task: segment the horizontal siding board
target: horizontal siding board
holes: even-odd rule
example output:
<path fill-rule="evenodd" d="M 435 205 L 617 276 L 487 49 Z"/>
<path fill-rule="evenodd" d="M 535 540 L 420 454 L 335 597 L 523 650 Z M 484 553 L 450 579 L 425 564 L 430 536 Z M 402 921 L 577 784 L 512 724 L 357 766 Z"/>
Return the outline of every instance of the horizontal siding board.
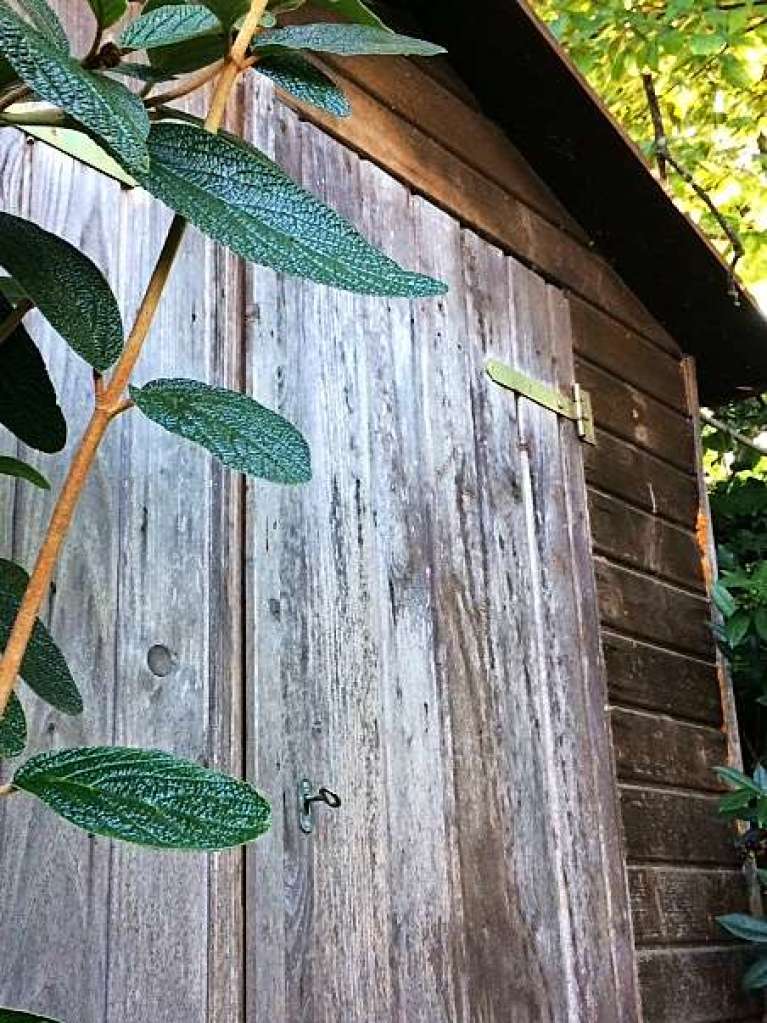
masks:
<path fill-rule="evenodd" d="M 615 708 L 611 714 L 612 735 L 618 775 L 621 780 L 639 783 L 661 784 L 705 791 L 722 791 L 724 787 L 713 771 L 715 767 L 727 765 L 728 759 L 727 739 L 723 732 L 705 726 L 684 723 L 659 715 Z"/>
<path fill-rule="evenodd" d="M 629 867 L 628 876 L 635 938 L 639 946 L 646 945 L 714 943 L 719 944 L 730 940 L 727 933 L 715 922 L 718 916 L 735 912 L 749 913 L 749 902 L 746 884 L 741 871 L 733 869 L 683 869 L 662 866 L 656 867 Z"/>
<path fill-rule="evenodd" d="M 698 513 L 698 489 L 693 476 L 608 433 L 597 429 L 597 446 L 586 446 L 584 453 L 587 480 L 590 486 L 621 498 L 639 508 L 694 530 Z"/>
<path fill-rule="evenodd" d="M 597 425 L 651 452 L 687 472 L 692 472 L 695 462 L 694 435 L 691 420 L 614 376 L 581 359 L 577 363 L 576 373 L 579 383 L 590 393 Z"/>
<path fill-rule="evenodd" d="M 751 960 L 748 952 L 739 948 L 703 949 L 677 949 L 640 951 L 638 958 L 639 975 L 643 1001 L 644 1023 L 719 1023 L 759 1019 L 760 1001 L 758 997 L 743 992 L 740 978 Z"/>
<path fill-rule="evenodd" d="M 640 574 L 597 557 L 595 562 L 601 618 L 606 626 L 630 633 L 635 637 L 705 658 L 713 658 L 714 646 L 711 628 L 708 601 L 650 576 Z"/>
<path fill-rule="evenodd" d="M 637 864 L 651 862 L 715 864 L 734 866 L 739 863 L 732 827 L 722 820 L 717 813 L 719 796 L 621 785 L 620 789 L 627 858 Z"/>
<path fill-rule="evenodd" d="M 659 352 L 657 346 L 649 343 L 634 331 L 573 295 L 570 301 L 575 350 L 607 371 L 683 413 L 688 409 L 680 359 L 677 355 Z"/>
<path fill-rule="evenodd" d="M 636 640 L 616 635 L 603 628 L 602 641 L 611 701 L 699 721 L 717 728 L 722 726 L 723 719 L 719 683 L 715 664 L 668 651 Z"/>
<path fill-rule="evenodd" d="M 705 592 L 706 587 L 701 558 L 695 534 L 669 524 L 655 516 L 638 510 L 611 496 L 592 491 L 589 496 L 589 507 L 594 547 L 597 552 L 635 568 Z"/>

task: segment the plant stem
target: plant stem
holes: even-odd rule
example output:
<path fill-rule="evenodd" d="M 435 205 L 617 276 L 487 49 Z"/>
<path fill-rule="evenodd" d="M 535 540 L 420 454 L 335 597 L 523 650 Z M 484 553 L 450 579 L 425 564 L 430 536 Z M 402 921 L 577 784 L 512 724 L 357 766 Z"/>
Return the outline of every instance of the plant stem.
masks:
<path fill-rule="evenodd" d="M 0 345 L 2 345 L 13 333 L 28 313 L 35 308 L 35 304 L 29 299 L 21 299 L 13 310 L 0 325 Z"/>
<path fill-rule="evenodd" d="M 144 100 L 145 107 L 149 108 L 166 103 L 172 100 L 181 98 L 198 89 L 219 74 L 224 64 L 224 58 L 209 67 L 204 69 L 197 74 L 187 78 L 176 86 L 165 91 L 165 92 Z"/>
<path fill-rule="evenodd" d="M 49 587 L 60 550 L 70 526 L 75 509 L 99 447 L 111 420 L 131 405 L 124 398 L 124 393 L 153 321 L 185 232 L 186 222 L 177 214 L 173 220 L 127 341 L 108 384 L 97 393 L 93 414 L 74 456 L 54 510 L 0 664 L 0 717 L 4 711 L 13 688 L 37 617 Z M 223 120 L 227 103 L 238 77 L 249 65 L 245 59 L 251 40 L 258 30 L 268 0 L 251 0 L 251 7 L 237 36 L 220 75 L 205 124 L 206 131 L 216 134 Z"/>

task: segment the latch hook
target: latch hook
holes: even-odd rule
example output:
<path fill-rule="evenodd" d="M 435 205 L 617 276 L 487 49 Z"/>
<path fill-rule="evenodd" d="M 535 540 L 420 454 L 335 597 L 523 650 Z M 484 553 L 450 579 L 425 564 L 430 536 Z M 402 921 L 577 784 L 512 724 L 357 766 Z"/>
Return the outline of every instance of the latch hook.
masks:
<path fill-rule="evenodd" d="M 341 805 L 341 799 L 337 794 L 325 787 L 320 787 L 314 795 L 314 784 L 309 779 L 303 779 L 298 784 L 298 809 L 300 830 L 305 834 L 313 834 L 314 827 L 313 806 L 318 803 L 322 803 L 332 809 L 338 809 Z"/>

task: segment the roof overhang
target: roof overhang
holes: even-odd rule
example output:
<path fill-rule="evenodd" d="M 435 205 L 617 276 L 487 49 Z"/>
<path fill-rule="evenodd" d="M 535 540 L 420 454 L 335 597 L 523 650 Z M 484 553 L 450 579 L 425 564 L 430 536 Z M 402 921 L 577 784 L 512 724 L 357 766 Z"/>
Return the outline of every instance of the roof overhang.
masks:
<path fill-rule="evenodd" d="M 712 405 L 767 389 L 767 322 L 747 293 L 740 289 L 737 303 L 730 292 L 729 274 L 721 258 L 692 222 L 675 207 L 638 152 L 587 83 L 525 4 L 516 0 L 484 0 L 480 6 L 460 0 L 413 0 L 403 6 L 415 11 L 428 37 L 447 46 L 453 65 L 473 91 L 487 114 L 500 124 L 531 165 L 584 228 L 610 264 L 684 350 L 697 359 L 702 400 Z"/>

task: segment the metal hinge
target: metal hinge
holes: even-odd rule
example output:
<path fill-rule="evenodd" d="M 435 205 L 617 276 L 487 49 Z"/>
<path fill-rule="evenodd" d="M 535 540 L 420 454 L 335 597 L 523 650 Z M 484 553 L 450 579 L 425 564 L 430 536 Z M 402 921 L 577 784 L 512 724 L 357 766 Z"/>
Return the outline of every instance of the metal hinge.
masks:
<path fill-rule="evenodd" d="M 589 444 L 596 445 L 595 429 L 591 399 L 589 393 L 576 383 L 573 387 L 573 394 L 571 398 L 499 361 L 491 360 L 486 364 L 486 371 L 494 382 L 574 422 L 580 439 Z"/>

